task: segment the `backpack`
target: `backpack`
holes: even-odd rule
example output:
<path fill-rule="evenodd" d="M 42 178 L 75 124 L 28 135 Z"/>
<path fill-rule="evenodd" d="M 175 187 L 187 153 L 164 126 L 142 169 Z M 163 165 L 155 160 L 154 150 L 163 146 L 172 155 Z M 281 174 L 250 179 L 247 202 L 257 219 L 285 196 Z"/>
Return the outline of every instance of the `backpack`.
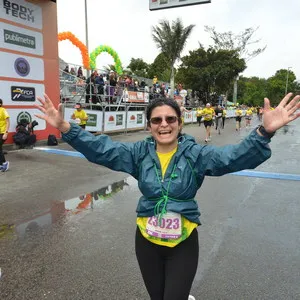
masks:
<path fill-rule="evenodd" d="M 54 136 L 56 135 L 51 135 L 51 133 L 48 137 L 47 145 L 50 146 L 54 146 L 58 145 L 58 142 L 56 137 Z"/>

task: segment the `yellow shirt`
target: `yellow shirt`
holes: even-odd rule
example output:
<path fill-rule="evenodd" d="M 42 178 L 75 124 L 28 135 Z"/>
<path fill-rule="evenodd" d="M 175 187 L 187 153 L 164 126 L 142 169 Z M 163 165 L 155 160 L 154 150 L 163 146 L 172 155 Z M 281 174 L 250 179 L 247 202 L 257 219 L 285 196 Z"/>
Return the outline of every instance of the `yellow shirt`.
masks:
<path fill-rule="evenodd" d="M 242 110 L 238 109 L 237 109 L 235 113 L 236 116 L 242 116 L 242 112 L 243 114 Z"/>
<path fill-rule="evenodd" d="M 201 109 L 197 109 L 196 114 L 197 117 L 201 117 L 203 113 L 203 110 Z"/>
<path fill-rule="evenodd" d="M 223 111 L 222 117 L 225 117 L 227 114 L 227 112 L 224 108 Z"/>
<path fill-rule="evenodd" d="M 5 127 L 7 127 L 6 120 L 7 118 L 8 120 L 9 116 L 5 108 L 1 107 L 0 108 L 0 134 L 3 134 L 9 129 Z"/>
<path fill-rule="evenodd" d="M 176 239 L 165 239 L 157 237 L 150 236 L 146 231 L 147 221 L 148 223 L 148 217 L 138 217 L 136 222 L 139 228 L 141 233 L 145 238 L 151 242 L 162 246 L 173 247 L 177 245 L 181 242 L 188 238 L 192 232 L 198 225 L 199 224 L 191 222 L 182 216 L 181 215 L 182 225 L 182 234 L 180 238 Z M 162 172 L 163 178 L 170 162 L 173 156 L 176 152 L 178 148 L 176 148 L 170 152 L 166 153 L 161 153 L 157 152 L 158 157 L 160 161 Z"/>
<path fill-rule="evenodd" d="M 252 116 L 253 115 L 253 111 L 250 109 L 249 108 L 246 112 L 246 116 Z"/>
<path fill-rule="evenodd" d="M 203 117 L 204 115 L 204 120 L 207 121 L 208 121 L 212 120 L 214 113 L 214 109 L 212 108 L 204 108 L 202 112 Z"/>
<path fill-rule="evenodd" d="M 75 119 L 80 119 L 80 121 L 79 125 L 86 125 L 87 121 L 83 119 L 86 119 L 88 117 L 85 111 L 84 110 L 78 111 L 76 110 L 74 113 Z"/>

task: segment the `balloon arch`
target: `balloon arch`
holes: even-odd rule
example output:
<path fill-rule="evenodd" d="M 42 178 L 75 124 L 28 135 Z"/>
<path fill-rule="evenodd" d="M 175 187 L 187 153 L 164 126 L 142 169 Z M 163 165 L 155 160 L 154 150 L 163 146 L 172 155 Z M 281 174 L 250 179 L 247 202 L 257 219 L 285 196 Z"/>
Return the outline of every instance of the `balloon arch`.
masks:
<path fill-rule="evenodd" d="M 102 52 L 106 52 L 111 55 L 114 60 L 115 64 L 116 72 L 121 75 L 123 72 L 121 61 L 116 51 L 114 50 L 110 47 L 106 45 L 101 45 L 96 48 L 89 56 L 87 47 L 72 33 L 70 32 L 63 32 L 58 34 L 58 39 L 59 41 L 68 40 L 74 45 L 81 51 L 83 65 L 85 69 L 96 69 L 96 60 L 97 56 L 101 54 Z"/>

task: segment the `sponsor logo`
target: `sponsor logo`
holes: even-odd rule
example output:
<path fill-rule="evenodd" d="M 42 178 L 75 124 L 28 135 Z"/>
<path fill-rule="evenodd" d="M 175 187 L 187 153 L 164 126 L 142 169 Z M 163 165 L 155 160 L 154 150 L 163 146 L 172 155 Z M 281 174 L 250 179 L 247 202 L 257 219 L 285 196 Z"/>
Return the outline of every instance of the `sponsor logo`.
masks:
<path fill-rule="evenodd" d="M 22 58 L 18 58 L 15 60 L 14 67 L 17 74 L 23 77 L 26 77 L 30 72 L 30 67 L 29 63 L 26 59 Z"/>
<path fill-rule="evenodd" d="M 12 1 L 4 0 L 3 1 L 3 7 L 5 11 L 6 14 L 16 18 L 20 19 L 33 23 L 35 22 L 34 11 L 34 9 L 31 9 L 23 5 L 21 5 Z"/>
<path fill-rule="evenodd" d="M 18 125 L 21 121 L 21 120 L 25 120 L 29 123 L 30 123 L 32 122 L 32 118 L 30 114 L 30 113 L 27 112 L 27 111 L 23 111 L 19 113 L 17 117 L 17 121 Z"/>
<path fill-rule="evenodd" d="M 4 42 L 7 43 L 16 45 L 33 49 L 36 49 L 36 42 L 35 37 L 8 30 L 4 29 Z"/>
<path fill-rule="evenodd" d="M 19 101 L 30 102 L 34 102 L 35 100 L 35 88 L 30 87 L 12 86 L 11 87 L 11 97 L 12 101 Z"/>
<path fill-rule="evenodd" d="M 86 125 L 87 126 L 96 127 L 97 125 L 97 114 L 86 114 L 88 115 L 88 119 Z"/>
<path fill-rule="evenodd" d="M 122 125 L 123 125 L 123 115 L 121 114 L 117 114 L 116 117 L 116 124 L 117 126 Z"/>

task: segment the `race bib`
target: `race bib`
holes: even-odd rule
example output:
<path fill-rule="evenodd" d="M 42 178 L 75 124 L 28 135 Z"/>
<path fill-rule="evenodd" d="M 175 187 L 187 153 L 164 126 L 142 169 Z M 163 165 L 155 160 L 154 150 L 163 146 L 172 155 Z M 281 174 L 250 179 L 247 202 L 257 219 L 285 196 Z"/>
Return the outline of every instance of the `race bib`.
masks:
<path fill-rule="evenodd" d="M 160 224 L 159 223 L 158 217 L 154 216 L 148 218 L 147 222 L 146 231 L 150 236 L 167 239 L 178 239 L 182 234 L 182 228 L 181 215 L 177 213 L 171 212 L 167 212 L 167 213 L 163 215 L 161 219 Z"/>
<path fill-rule="evenodd" d="M 218 113 L 219 118 L 221 115 L 222 117 L 222 113 Z"/>

